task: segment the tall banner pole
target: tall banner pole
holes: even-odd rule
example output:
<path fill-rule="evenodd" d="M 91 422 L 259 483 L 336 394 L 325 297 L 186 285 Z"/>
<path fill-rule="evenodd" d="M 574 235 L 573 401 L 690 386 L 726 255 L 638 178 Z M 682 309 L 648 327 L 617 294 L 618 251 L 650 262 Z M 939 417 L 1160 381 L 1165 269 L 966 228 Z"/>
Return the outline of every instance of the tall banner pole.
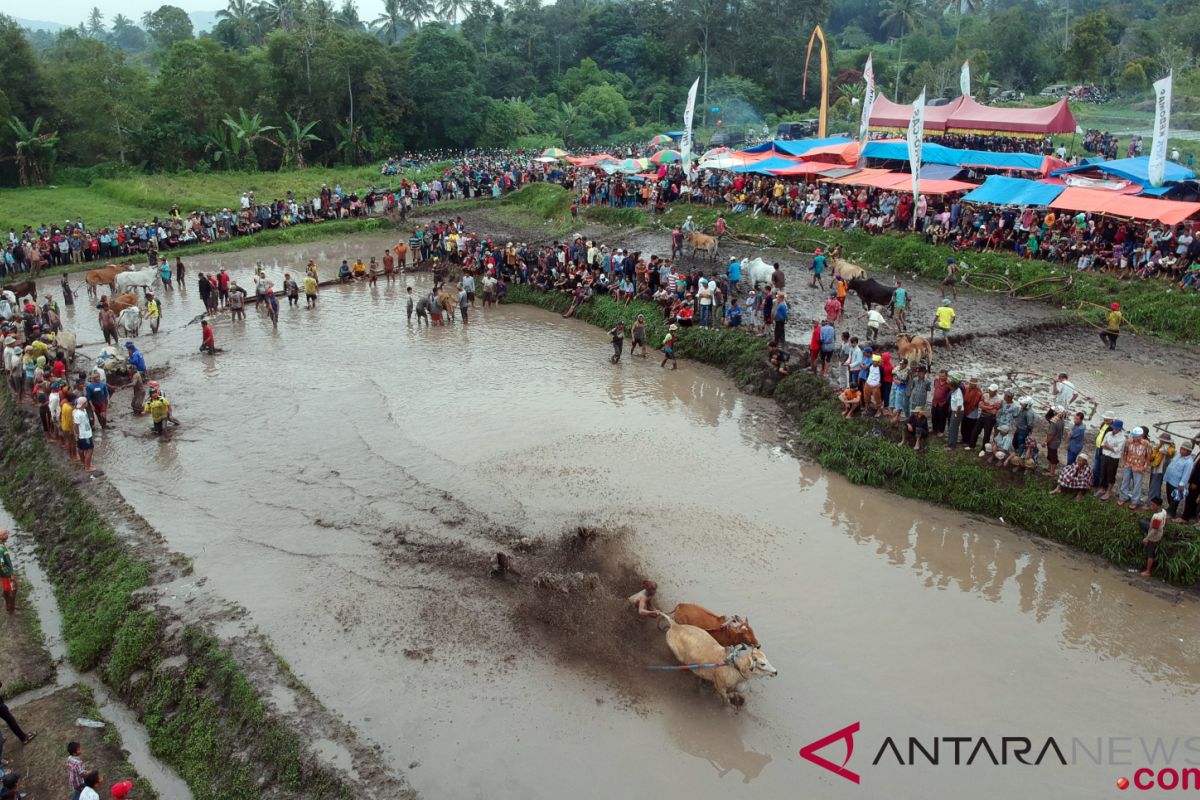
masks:
<path fill-rule="evenodd" d="M 1152 186 L 1159 187 L 1163 185 L 1165 177 L 1165 170 L 1170 121 L 1170 110 L 1172 95 L 1172 72 L 1153 84 L 1156 101 L 1155 122 L 1148 166 L 1148 176 Z"/>
<path fill-rule="evenodd" d="M 862 105 L 859 132 L 859 163 L 863 163 L 866 143 L 869 133 L 870 119 L 876 97 L 876 90 L 872 56 L 869 54 L 863 73 L 864 77 L 865 87 Z"/>
<path fill-rule="evenodd" d="M 969 60 L 965 60 L 962 66 L 960 76 L 960 88 L 961 94 L 965 97 L 971 97 L 971 86 Z"/>
<path fill-rule="evenodd" d="M 684 132 L 681 142 L 681 161 L 686 175 L 690 176 L 691 158 L 693 147 L 693 129 L 694 107 L 700 78 L 696 78 L 688 93 L 688 98 L 684 113 Z"/>
<path fill-rule="evenodd" d="M 914 103 L 907 134 L 907 146 L 912 177 L 912 185 L 914 206 L 913 221 L 914 228 L 916 221 L 915 206 L 919 198 L 919 188 L 924 127 L 926 91 L 924 87 L 922 92 Z"/>

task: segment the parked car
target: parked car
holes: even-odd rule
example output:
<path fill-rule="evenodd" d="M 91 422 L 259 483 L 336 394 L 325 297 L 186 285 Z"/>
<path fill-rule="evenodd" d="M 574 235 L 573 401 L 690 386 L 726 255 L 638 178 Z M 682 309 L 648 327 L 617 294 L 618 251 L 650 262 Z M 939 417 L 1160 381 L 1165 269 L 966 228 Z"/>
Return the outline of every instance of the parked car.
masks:
<path fill-rule="evenodd" d="M 1061 97 L 1065 96 L 1070 92 L 1071 86 L 1068 84 L 1055 84 L 1044 87 L 1038 94 L 1043 97 Z"/>
<path fill-rule="evenodd" d="M 932 107 L 943 106 L 947 105 L 951 102 L 948 98 L 942 97 L 934 98 L 928 102 L 928 105 Z"/>
<path fill-rule="evenodd" d="M 709 141 L 709 147 L 730 147 L 739 146 L 745 143 L 747 138 L 745 131 L 734 129 L 720 129 L 715 132 Z"/>
<path fill-rule="evenodd" d="M 819 120 L 815 119 L 807 119 L 799 121 L 783 122 L 777 126 L 776 135 L 778 139 L 787 140 L 793 140 L 802 139 L 814 136 L 818 132 Z"/>

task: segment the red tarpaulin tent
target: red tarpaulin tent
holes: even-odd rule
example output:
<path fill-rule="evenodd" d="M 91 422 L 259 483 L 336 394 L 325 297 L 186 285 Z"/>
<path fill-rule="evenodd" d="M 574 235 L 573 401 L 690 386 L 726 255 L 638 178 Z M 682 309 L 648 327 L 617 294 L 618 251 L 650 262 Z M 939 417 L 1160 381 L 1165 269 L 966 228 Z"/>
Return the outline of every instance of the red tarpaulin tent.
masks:
<path fill-rule="evenodd" d="M 1178 224 L 1200 213 L 1200 203 L 1171 201 L 1125 195 L 1106 191 L 1073 187 L 1068 187 L 1050 204 L 1050 208 L 1088 212 L 1148 221 L 1155 221 L 1170 225 Z"/>
<path fill-rule="evenodd" d="M 996 134 L 1014 136 L 1034 136 L 1055 133 L 1073 133 L 1077 124 L 1065 99 L 1050 106 L 1035 108 L 1000 108 L 985 106 L 968 97 L 963 96 L 943 106 L 925 106 L 925 131 L 929 136 L 944 133 L 961 133 Z M 880 94 L 875 101 L 869 123 L 872 130 L 898 131 L 907 129 L 912 110 L 911 104 L 897 104 Z"/>

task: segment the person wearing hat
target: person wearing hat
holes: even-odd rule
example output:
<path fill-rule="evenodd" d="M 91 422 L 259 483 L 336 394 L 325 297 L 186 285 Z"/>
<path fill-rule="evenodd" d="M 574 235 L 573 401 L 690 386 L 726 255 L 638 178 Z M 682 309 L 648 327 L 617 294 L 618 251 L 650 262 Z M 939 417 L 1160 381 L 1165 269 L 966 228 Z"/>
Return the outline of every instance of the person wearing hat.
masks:
<path fill-rule="evenodd" d="M 729 283 L 729 289 L 731 294 L 736 293 L 739 289 L 741 270 L 741 263 L 734 257 L 730 257 L 728 266 L 726 272 L 726 276 Z"/>
<path fill-rule="evenodd" d="M 107 384 L 102 378 L 98 371 L 93 371 L 90 375 L 90 381 L 86 384 L 84 392 L 95 415 L 96 420 L 102 429 L 107 429 L 107 410 L 111 393 Z"/>
<path fill-rule="evenodd" d="M 1102 480 L 1103 460 L 1103 454 L 1102 447 L 1104 439 L 1108 432 L 1115 418 L 1110 414 L 1106 414 L 1101 417 L 1102 421 L 1094 441 L 1095 447 L 1091 460 L 1093 467 L 1093 488 L 1099 488 Z"/>
<path fill-rule="evenodd" d="M 1006 424 L 997 424 L 992 441 L 986 445 L 980 455 L 986 455 L 989 461 L 994 463 L 998 466 L 1003 466 L 1013 452 L 1013 437 L 1010 426 Z"/>
<path fill-rule="evenodd" d="M 1121 324 L 1128 322 L 1120 310 L 1120 304 L 1116 302 L 1111 304 L 1110 309 L 1106 316 L 1106 326 L 1100 335 L 1101 340 L 1107 344 L 1109 350 L 1115 350 L 1118 337 L 1120 333 Z"/>
<path fill-rule="evenodd" d="M 93 437 L 93 429 L 87 407 L 89 403 L 85 397 L 78 397 L 75 401 L 72 416 L 72 420 L 76 438 L 76 445 L 80 461 L 88 473 L 96 469 L 92 466 L 92 457 L 94 448 Z"/>
<path fill-rule="evenodd" d="M 664 355 L 663 360 L 659 366 L 664 368 L 669 360 L 672 365 L 672 369 L 677 369 L 677 363 L 674 351 L 675 334 L 678 329 L 677 324 L 671 324 L 662 344 L 662 348 Z"/>
<path fill-rule="evenodd" d="M 957 297 L 956 289 L 957 279 L 957 274 L 960 268 L 955 257 L 948 257 L 945 277 L 939 286 L 943 295 L 950 294 L 956 301 Z M 944 299 L 943 304 L 949 305 L 949 299 Z"/>
<path fill-rule="evenodd" d="M 1013 417 L 1014 437 L 1014 450 L 1019 453 L 1023 452 L 1025 440 L 1032 432 L 1036 419 L 1032 410 L 1033 398 L 1027 395 L 1020 397 L 1017 401 L 1019 408 Z"/>
<path fill-rule="evenodd" d="M 914 451 L 920 451 L 922 442 L 928 439 L 929 429 L 929 422 L 925 407 L 921 406 L 915 406 L 905 424 L 901 442 L 903 446 L 911 436 Z"/>
<path fill-rule="evenodd" d="M 931 345 L 935 331 L 940 332 L 948 350 L 952 348 L 949 337 L 951 329 L 957 315 L 951 305 L 951 300 L 948 298 L 944 298 L 939 306 L 935 311 L 934 318 L 931 324 L 930 331 Z"/>
<path fill-rule="evenodd" d="M 781 346 L 785 343 L 785 327 L 789 317 L 789 305 L 784 293 L 781 290 L 776 296 L 776 301 L 772 316 L 774 323 L 774 341 Z"/>
<path fill-rule="evenodd" d="M 1175 453 L 1175 449 L 1171 435 L 1165 432 L 1160 434 L 1151 456 L 1150 482 L 1147 496 L 1151 498 L 1156 497 L 1162 497 L 1161 493 L 1164 473 L 1167 466 Z"/>
<path fill-rule="evenodd" d="M 1109 500 L 1118 476 L 1118 468 L 1128 441 L 1128 437 L 1124 429 L 1124 422 L 1118 419 L 1114 421 L 1104 437 L 1101 447 L 1102 464 L 1100 465 L 1101 479 L 1096 495 L 1100 500 Z"/>
<path fill-rule="evenodd" d="M 1065 430 L 1065 410 L 1060 406 L 1051 407 L 1045 444 L 1047 460 L 1047 477 L 1054 478 L 1060 462 L 1059 457 L 1059 450 L 1061 446 Z"/>
<path fill-rule="evenodd" d="M 111 793 L 114 800 L 132 800 L 131 793 L 133 789 L 133 782 L 128 780 L 119 782 L 113 785 L 111 789 Z"/>
<path fill-rule="evenodd" d="M 127 353 L 127 359 L 130 366 L 142 373 L 146 372 L 147 367 L 143 356 L 132 341 L 126 341 L 125 346 Z"/>
<path fill-rule="evenodd" d="M 1182 521 L 1182 514 L 1178 513 L 1183 507 L 1181 502 L 1185 499 L 1187 491 L 1187 485 L 1194 467 L 1193 444 L 1190 440 L 1184 440 L 1179 446 L 1177 454 L 1173 457 L 1164 471 L 1163 482 L 1166 488 L 1167 513 L 1178 521 Z"/>
<path fill-rule="evenodd" d="M 152 334 L 157 334 L 160 325 L 161 317 L 161 308 L 160 303 L 153 292 L 146 292 L 146 301 L 145 316 L 149 321 Z"/>
<path fill-rule="evenodd" d="M 177 421 L 174 419 L 169 400 L 164 396 L 157 382 L 149 382 L 149 399 L 145 407 L 151 416 L 154 435 L 161 435 L 164 430 L 166 421 L 170 421 L 177 425 Z"/>
<path fill-rule="evenodd" d="M 1049 494 L 1074 494 L 1077 502 L 1091 487 L 1091 469 L 1088 454 L 1080 452 L 1074 461 L 1066 466 L 1058 476 L 1055 487 Z"/>
<path fill-rule="evenodd" d="M 1150 465 L 1153 449 L 1146 435 L 1146 430 L 1140 427 L 1136 427 L 1131 430 L 1124 452 L 1117 506 L 1124 506 L 1127 502 L 1131 510 L 1137 510 L 1143 499 L 1143 494 L 1148 486 Z"/>

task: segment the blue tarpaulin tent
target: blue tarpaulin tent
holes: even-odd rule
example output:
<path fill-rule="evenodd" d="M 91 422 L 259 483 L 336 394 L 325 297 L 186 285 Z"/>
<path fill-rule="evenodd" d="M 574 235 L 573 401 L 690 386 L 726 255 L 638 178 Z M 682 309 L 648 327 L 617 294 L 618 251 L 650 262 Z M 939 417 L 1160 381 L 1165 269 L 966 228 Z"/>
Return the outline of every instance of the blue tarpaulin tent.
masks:
<path fill-rule="evenodd" d="M 965 196 L 963 201 L 1002 205 L 1047 206 L 1065 190 L 1064 186 L 1041 183 L 1033 180 L 991 175 L 987 177 L 985 183 Z"/>
<path fill-rule="evenodd" d="M 1053 172 L 1054 176 L 1065 174 L 1095 170 L 1121 178 L 1145 187 L 1150 187 L 1149 170 L 1149 155 L 1136 158 L 1118 159 L 1066 168 Z M 1164 170 L 1164 183 L 1173 183 L 1195 180 L 1196 176 L 1193 171 L 1175 162 L 1167 161 Z"/>
<path fill-rule="evenodd" d="M 922 148 L 922 163 L 950 165 L 962 167 L 977 167 L 1031 171 L 1041 171 L 1044 161 L 1044 156 L 1025 153 L 1005 153 L 951 148 L 927 141 Z M 902 141 L 874 141 L 867 144 L 863 152 L 864 158 L 903 161 L 908 162 L 907 144 Z"/>
<path fill-rule="evenodd" d="M 775 140 L 758 144 L 746 149 L 740 152 L 750 153 L 775 152 L 784 155 L 799 157 L 815 149 L 829 146 L 849 143 L 854 140 L 844 137 L 828 137 L 822 138 L 799 140 Z"/>

